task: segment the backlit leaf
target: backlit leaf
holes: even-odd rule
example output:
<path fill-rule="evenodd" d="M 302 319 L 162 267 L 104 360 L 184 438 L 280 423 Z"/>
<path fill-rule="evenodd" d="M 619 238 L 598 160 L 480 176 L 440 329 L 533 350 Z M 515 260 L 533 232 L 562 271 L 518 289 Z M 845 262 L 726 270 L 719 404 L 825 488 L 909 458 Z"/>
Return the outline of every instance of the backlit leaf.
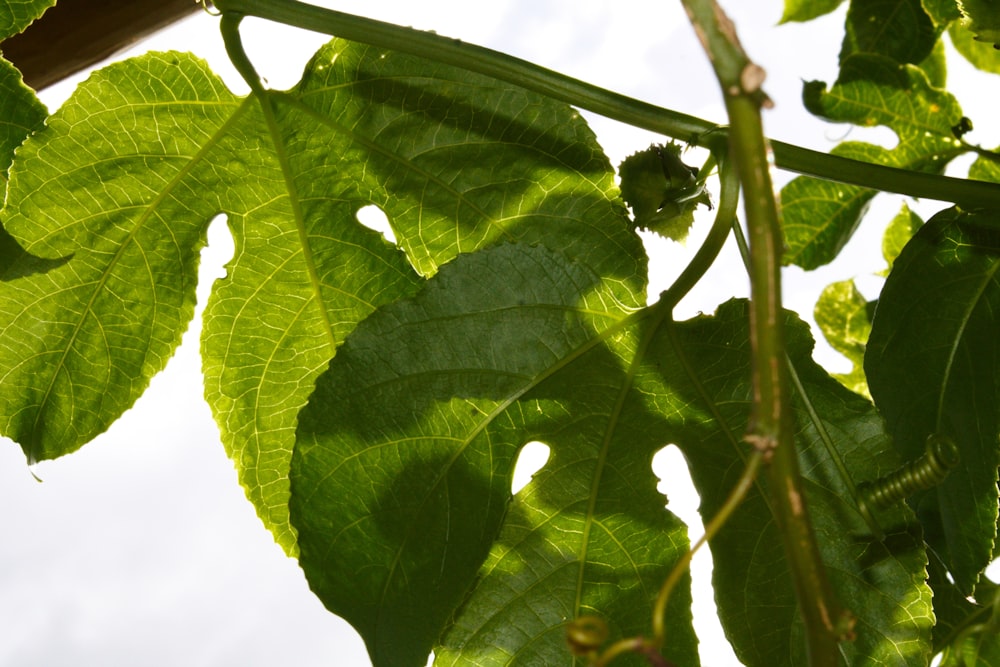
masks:
<path fill-rule="evenodd" d="M 424 276 L 459 254 L 505 240 L 545 241 L 614 278 L 608 297 L 630 308 L 644 301 L 645 260 L 640 240 L 628 229 L 609 163 L 576 111 L 491 80 L 400 55 L 336 41 L 316 54 L 298 88 L 242 101 L 228 94 L 217 80 L 184 55 L 148 56 L 112 66 L 86 83 L 25 153 L 23 171 L 33 178 L 65 181 L 59 189 L 39 188 L 26 179 L 13 193 L 8 230 L 35 255 L 68 262 L 63 274 L 51 273 L 31 284 L 11 283 L 6 335 L 14 342 L 5 350 L 5 430 L 36 458 L 70 452 L 101 431 L 139 396 L 149 377 L 164 365 L 191 313 L 195 261 L 209 219 L 225 212 L 237 247 L 226 278 L 216 283 L 207 306 L 202 344 L 207 396 L 249 498 L 287 552 L 295 553 L 294 534 L 287 520 L 288 471 L 298 410 L 305 404 L 316 378 L 347 333 L 376 307 L 415 292 Z M 356 210 L 373 203 L 384 209 L 403 247 L 397 248 L 357 222 Z M 50 142 L 56 144 L 64 162 L 50 167 L 30 158 Z M 25 303 L 38 297 L 69 319 L 41 311 L 25 317 Z M 121 319 L 115 344 L 100 341 L 110 317 Z M 58 236 L 27 224 L 29 216 L 49 218 Z M 91 205 L 85 223 L 67 202 L 75 197 Z M 67 386 L 47 394 L 39 376 Z M 50 361 L 54 353 L 67 360 L 66 370 Z M 24 331 L 47 331 L 45 340 Z M 607 246 L 628 252 L 609 256 Z M 20 378 L 36 387 L 23 392 Z"/>
<path fill-rule="evenodd" d="M 653 598 L 673 562 L 688 549 L 685 527 L 664 508 L 649 466 L 662 442 L 659 432 L 634 419 L 630 368 L 638 340 L 626 331 L 610 332 L 628 316 L 608 298 L 609 283 L 583 266 L 544 249 L 517 244 L 462 256 L 432 279 L 418 297 L 383 308 L 360 325 L 338 353 L 302 415 L 293 462 L 292 518 L 299 533 L 302 565 L 313 589 L 331 610 L 347 618 L 364 637 L 375 665 L 420 665 L 473 580 L 479 581 L 437 654 L 441 664 L 572 664 L 565 640 L 565 622 L 582 613 L 598 613 L 613 625 L 613 638 L 647 631 Z M 537 439 L 553 450 L 547 467 L 510 505 L 511 471 L 520 446 Z M 697 663 L 686 592 L 671 608 L 669 656 L 686 665 Z M 488 563 L 476 576 L 503 524 Z"/>
<path fill-rule="evenodd" d="M 994 48 L 992 44 L 979 40 L 966 28 L 957 22 L 949 26 L 948 33 L 955 50 L 978 69 L 988 72 L 1000 74 L 1000 49 Z"/>
<path fill-rule="evenodd" d="M 204 239 L 204 227 L 218 206 L 192 192 L 211 193 L 214 182 L 189 183 L 184 180 L 214 131 L 233 113 L 233 101 L 203 63 L 183 54 L 154 54 L 95 74 L 68 104 L 23 145 L 12 168 L 7 204 L 2 214 L 6 230 L 30 255 L 51 261 L 57 267 L 42 273 L 22 270 L 18 264 L 8 270 L 25 277 L 0 283 L 0 431 L 19 442 L 30 460 L 47 459 L 72 451 L 98 434 L 130 406 L 171 355 L 193 312 L 197 252 Z"/>
<path fill-rule="evenodd" d="M 0 41 L 21 32 L 48 9 L 56 5 L 56 0 L 1 0 L 0 5 Z"/>
<path fill-rule="evenodd" d="M 935 216 L 916 235 L 896 260 L 880 298 L 864 363 L 871 392 L 899 448 L 907 458 L 915 458 L 923 451 L 926 438 L 933 434 L 951 438 L 959 449 L 961 461 L 941 485 L 914 500 L 929 543 L 941 556 L 962 593 L 970 595 L 981 571 L 992 559 L 997 513 L 997 474 L 1000 395 L 997 386 L 1000 363 L 997 314 L 1000 310 L 1000 242 L 994 213 L 963 214 L 950 209 Z"/>
<path fill-rule="evenodd" d="M 882 241 L 882 253 L 887 265 L 886 276 L 902 250 L 923 224 L 923 220 L 904 203 L 900 211 L 887 226 Z"/>
<path fill-rule="evenodd" d="M 845 374 L 832 374 L 836 379 L 849 389 L 863 396 L 869 397 L 863 366 L 865 346 L 871 329 L 870 318 L 872 304 L 858 291 L 853 280 L 834 282 L 823 289 L 815 307 L 814 317 L 827 342 L 851 362 L 852 370 Z"/>
<path fill-rule="evenodd" d="M 893 129 L 899 140 L 893 149 L 847 141 L 837 146 L 832 153 L 876 163 L 939 174 L 950 159 L 965 151 L 951 130 L 963 116 L 956 99 L 945 91 L 931 87 L 924 72 L 913 65 L 898 65 L 883 56 L 855 55 L 844 61 L 838 83 L 828 90 L 822 82 L 808 82 L 804 89 L 804 101 L 811 112 L 832 121 L 846 122 L 865 127 L 882 125 Z M 783 220 L 787 247 L 785 261 L 810 270 L 831 261 L 851 237 L 875 192 L 855 186 L 846 186 L 803 176 L 793 180 L 782 189 Z"/>
<path fill-rule="evenodd" d="M 817 18 L 833 11 L 842 4 L 843 0 L 785 0 L 783 15 L 781 19 L 781 23 L 794 21 L 803 22 Z"/>
<path fill-rule="evenodd" d="M 683 448 L 708 517 L 716 512 L 743 469 L 747 446 L 740 442 L 751 403 L 746 303 L 727 303 L 717 315 L 677 324 L 661 321 L 655 307 L 633 317 L 604 307 L 599 277 L 542 249 L 506 246 L 461 258 L 441 271 L 415 299 L 379 309 L 352 333 L 324 376 L 301 419 L 293 466 L 292 518 L 300 533 L 301 562 L 313 588 L 329 608 L 349 619 L 365 638 L 377 664 L 420 664 L 444 627 L 445 633 L 434 650 L 440 665 L 574 664 L 565 646 L 564 623 L 582 613 L 597 614 L 612 624 L 613 638 L 648 633 L 651 601 L 670 564 L 685 549 L 680 525 L 663 509 L 649 465 L 656 450 L 671 441 Z M 799 413 L 810 506 L 822 534 L 825 558 L 844 597 L 857 601 L 859 639 L 845 650 L 894 664 L 924 664 L 929 654 L 931 618 L 920 538 L 907 532 L 913 516 L 904 506 L 880 515 L 890 539 L 875 542 L 819 440 L 829 438 L 859 482 L 899 465 L 871 405 L 842 388 L 808 359 L 812 341 L 796 321 L 792 355 L 811 404 L 822 417 L 822 432 L 809 425 L 805 408 Z M 803 665 L 796 604 L 781 545 L 765 497 L 754 491 L 713 544 L 721 616 L 740 658 L 750 665 Z M 544 441 L 553 451 L 546 466 L 511 500 L 510 473 L 519 447 L 530 441 Z M 689 636 L 685 592 L 673 600 L 666 653 L 679 664 L 696 664 Z"/>

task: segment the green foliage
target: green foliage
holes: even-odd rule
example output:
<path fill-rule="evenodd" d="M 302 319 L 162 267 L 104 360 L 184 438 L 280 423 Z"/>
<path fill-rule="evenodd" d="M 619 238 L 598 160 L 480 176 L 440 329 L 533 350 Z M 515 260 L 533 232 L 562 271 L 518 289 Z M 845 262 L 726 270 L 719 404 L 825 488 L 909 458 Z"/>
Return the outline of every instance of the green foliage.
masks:
<path fill-rule="evenodd" d="M 844 157 L 931 173 L 940 173 L 950 160 L 965 150 L 952 131 L 963 115 L 953 95 L 931 87 L 923 71 L 913 65 L 901 65 L 883 56 L 856 54 L 845 60 L 837 83 L 830 90 L 821 82 L 808 82 L 804 90 L 804 101 L 810 111 L 828 120 L 851 123 L 862 127 L 885 126 L 895 131 L 899 143 L 892 149 L 855 141 L 840 143 L 831 152 Z M 859 186 L 841 184 L 803 176 L 792 181 L 782 189 L 784 231 L 788 249 L 785 261 L 811 270 L 833 260 L 852 236 L 876 192 Z"/>
<path fill-rule="evenodd" d="M 40 17 L 49 8 L 55 6 L 57 0 L 20 0 L 16 1 L 10 0 L 0 4 L 0 40 L 22 32 L 27 26 Z"/>
<path fill-rule="evenodd" d="M 745 478 L 748 461 L 775 456 L 760 426 L 762 363 L 747 301 L 729 299 L 710 314 L 676 322 L 671 308 L 713 263 L 738 209 L 732 164 L 745 148 L 721 130 L 672 138 L 710 148 L 722 183 L 716 223 L 665 299 L 647 306 L 647 259 L 637 227 L 682 240 L 698 203 L 709 205 L 708 171 L 685 166 L 674 143 L 635 153 L 620 168 L 621 185 L 582 116 L 538 82 L 551 74 L 492 53 L 493 75 L 471 72 L 463 64 L 335 39 L 316 53 L 296 87 L 270 92 L 252 77 L 249 97 L 235 97 L 206 64 L 185 53 L 153 53 L 106 67 L 93 75 L 50 117 L 7 62 L 0 65 L 0 171 L 9 172 L 0 239 L 0 432 L 18 441 L 29 461 L 67 455 L 103 432 L 133 404 L 173 353 L 193 314 L 198 257 L 210 220 L 224 213 L 237 250 L 206 305 L 201 345 L 206 396 L 248 498 L 283 550 L 297 557 L 315 595 L 360 632 L 376 665 L 422 665 L 432 649 L 439 665 L 581 664 L 566 647 L 567 622 L 595 616 L 610 629 L 606 647 L 653 637 L 646 650 L 684 667 L 700 663 L 691 613 L 687 528 L 658 493 L 651 458 L 669 443 L 681 448 L 699 494 L 704 519 L 725 518 L 709 535 L 719 616 L 738 656 L 747 665 L 863 664 L 924 665 L 939 652 L 946 664 L 998 663 L 994 586 L 981 575 L 997 550 L 1000 376 L 1000 219 L 997 210 L 950 207 L 924 224 L 905 204 L 886 229 L 882 249 L 890 270 L 876 307 L 847 279 L 822 292 L 814 314 L 822 333 L 854 365 L 850 374 L 833 377 L 813 360 L 813 337 L 804 321 L 777 308 L 766 316 L 787 364 L 791 444 L 802 476 Z M 900 168 L 895 177 L 919 190 L 965 151 L 962 108 L 946 90 L 942 31 L 956 32 L 957 6 L 944 0 L 852 0 L 837 82 L 805 84 L 805 107 L 832 122 L 888 127 L 899 140 L 892 149 L 853 140 L 835 147 L 834 155 Z M 808 269 L 833 261 L 857 228 L 876 192 L 808 153 L 799 176 L 781 191 L 786 261 Z M 832 657 L 811 655 L 802 637 L 816 634 L 803 615 L 795 548 L 784 547 L 788 524 L 775 499 L 801 481 L 796 509 L 816 536 L 816 561 L 852 620 L 830 619 L 850 636 Z M 940 485 L 889 507 L 861 509 L 858 488 L 919 457 L 932 433 L 955 441 L 961 461 Z M 511 493 L 514 466 L 523 447 L 536 440 L 549 446 L 548 462 L 518 494 Z M 980 148 L 968 174 L 985 196 L 998 191 L 1000 161 Z M 45 9 L 45 3 L 0 2 L 0 29 L 15 33 Z M 357 211 L 371 204 L 386 212 L 396 243 L 357 222 Z M 786 1 L 784 21 L 810 20 L 841 3 Z M 272 16 L 296 24 L 307 10 L 282 0 Z M 661 615 L 654 611 L 664 581 L 678 580 Z M 225 0 L 222 12 L 254 13 L 256 4 Z M 229 40 L 235 64 L 249 78 L 253 68 Z M 414 33 L 393 27 L 403 50 Z M 732 491 L 745 481 L 749 488 L 732 508 Z M 980 8 L 964 6 L 988 35 Z M 603 91 L 611 105 L 639 105 Z"/>
<path fill-rule="evenodd" d="M 846 31 L 840 56 L 842 64 L 849 56 L 859 53 L 881 55 L 899 63 L 918 64 L 928 56 L 936 43 L 938 35 L 934 25 L 919 0 L 852 0 L 847 14 Z"/>
<path fill-rule="evenodd" d="M 963 16 L 967 23 L 967 29 L 974 34 L 977 41 L 991 44 L 996 48 L 1000 48 L 1000 4 L 995 0 L 959 0 L 959 6 Z"/>
<path fill-rule="evenodd" d="M 865 358 L 865 368 L 871 391 L 901 452 L 910 459 L 920 454 L 929 432 L 950 438 L 959 446 L 960 464 L 939 487 L 913 500 L 926 531 L 926 540 L 942 558 L 962 593 L 971 594 L 982 570 L 992 559 L 997 519 L 998 413 L 999 399 L 997 393 L 998 361 L 996 313 L 1000 307 L 1000 284 L 995 276 L 1000 265 L 1000 244 L 995 215 L 946 211 L 934 217 L 920 229 L 894 264 L 881 294 Z"/>

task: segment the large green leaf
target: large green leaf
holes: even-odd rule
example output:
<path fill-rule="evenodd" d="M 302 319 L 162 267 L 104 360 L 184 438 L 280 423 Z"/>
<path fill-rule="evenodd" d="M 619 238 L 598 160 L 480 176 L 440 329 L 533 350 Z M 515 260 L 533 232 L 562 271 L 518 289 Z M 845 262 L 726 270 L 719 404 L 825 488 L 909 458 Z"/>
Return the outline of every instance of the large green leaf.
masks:
<path fill-rule="evenodd" d="M 1000 310 L 1000 240 L 995 213 L 962 213 L 950 209 L 935 216 L 914 237 L 895 262 L 880 298 L 864 362 L 871 392 L 900 450 L 913 459 L 923 451 L 926 438 L 932 433 L 951 438 L 959 448 L 961 461 L 940 486 L 915 499 L 929 544 L 937 550 L 962 593 L 971 594 L 980 573 L 992 558 L 997 516 L 997 468 L 1000 458 L 997 439 L 1000 432 L 998 381 L 1000 358 L 997 314 Z"/>
<path fill-rule="evenodd" d="M 545 241 L 614 278 L 608 297 L 630 308 L 644 302 L 645 261 L 640 239 L 629 230 L 609 164 L 583 120 L 571 108 L 487 79 L 400 55 L 338 41 L 318 52 L 297 89 L 239 101 L 199 63 L 177 54 L 147 56 L 111 66 L 85 83 L 45 130 L 27 144 L 13 174 L 7 229 L 28 251 L 42 258 L 69 260 L 61 271 L 7 284 L 0 330 L 3 381 L 1 428 L 35 458 L 53 457 L 77 448 L 104 429 L 133 402 L 170 355 L 192 311 L 195 265 L 207 222 L 218 212 L 226 213 L 237 247 L 226 278 L 216 284 L 206 310 L 202 347 L 207 397 L 249 497 L 282 546 L 294 554 L 294 535 L 287 520 L 288 470 L 298 411 L 342 338 L 377 306 L 414 292 L 421 279 L 458 254 L 504 240 Z M 371 202 L 384 209 L 401 241 L 402 251 L 356 221 L 356 211 Z"/>
<path fill-rule="evenodd" d="M 602 613 L 615 627 L 614 637 L 647 630 L 652 600 L 671 564 L 687 550 L 685 527 L 665 510 L 650 470 L 652 456 L 663 443 L 660 434 L 638 422 L 623 401 L 631 391 L 629 360 L 638 342 L 626 332 L 617 332 L 604 348 L 601 335 L 627 315 L 610 297 L 610 284 L 586 267 L 542 248 L 517 244 L 463 256 L 441 271 L 417 298 L 384 308 L 360 325 L 338 353 L 301 417 L 293 465 L 293 521 L 299 532 L 302 564 L 312 587 L 330 609 L 348 619 L 364 637 L 375 665 L 420 665 L 473 579 L 505 518 L 504 529 L 475 593 L 488 597 L 470 596 L 438 655 L 443 664 L 565 664 L 573 661 L 565 646 L 565 621 L 583 613 Z M 548 467 L 509 507 L 512 466 L 521 445 L 539 439 L 553 448 Z M 679 595 L 668 620 L 674 631 L 668 653 L 682 664 L 696 664 L 688 595 Z"/>
<path fill-rule="evenodd" d="M 939 174 L 948 161 L 965 150 L 951 131 L 963 115 L 954 96 L 930 85 L 923 71 L 913 65 L 899 65 L 886 57 L 858 54 L 845 60 L 837 83 L 830 90 L 821 82 L 806 83 L 803 98 L 810 111 L 829 120 L 867 127 L 882 125 L 895 131 L 899 143 L 891 149 L 855 142 L 845 142 L 834 148 L 833 153 L 880 164 Z M 875 192 L 864 188 L 843 185 L 804 176 L 793 180 L 783 188 L 781 195 L 785 236 L 788 249 L 784 260 L 811 270 L 831 261 L 851 237 Z"/>
<path fill-rule="evenodd" d="M 60 112 L 22 146 L 12 167 L 6 208 L 2 212 L 5 228 L 26 251 L 6 272 L 21 278 L 0 283 L 0 431 L 19 442 L 30 459 L 51 458 L 73 450 L 102 431 L 136 400 L 152 375 L 164 366 L 193 312 L 195 271 L 205 224 L 218 209 L 208 196 L 218 188 L 216 179 L 190 183 L 190 171 L 236 104 L 204 64 L 182 54 L 153 55 L 95 74 Z M 34 263 L 46 259 L 57 268 L 38 273 Z"/>
<path fill-rule="evenodd" d="M 845 36 L 840 55 L 841 61 L 856 53 L 879 54 L 899 63 L 918 64 L 929 55 L 938 39 L 938 34 L 933 23 L 919 0 L 852 0 L 847 14 Z"/>
<path fill-rule="evenodd" d="M 429 275 L 455 256 L 503 240 L 543 241 L 617 279 L 608 297 L 629 307 L 641 305 L 646 274 L 640 240 L 628 229 L 624 207 L 617 201 L 612 169 L 583 120 L 569 107 L 491 80 L 402 55 L 335 41 L 315 55 L 297 89 L 268 98 L 274 114 L 269 137 L 260 141 L 282 160 L 279 172 L 275 166 L 276 195 L 288 202 L 287 222 L 279 226 L 254 222 L 239 231 L 236 263 L 227 282 L 217 289 L 208 308 L 203 344 L 208 398 L 223 426 L 223 436 L 257 507 L 285 546 L 294 549 L 287 517 L 288 471 L 297 413 L 312 390 L 313 381 L 346 333 L 376 306 L 413 291 L 418 279 L 387 243 L 374 247 L 369 234 L 357 227 L 353 214 L 362 206 L 373 202 L 385 211 L 408 258 L 421 274 Z"/>
<path fill-rule="evenodd" d="M 0 4 L 0 41 L 21 32 L 48 9 L 56 5 L 56 0 L 3 0 Z"/>
<path fill-rule="evenodd" d="M 292 471 L 292 518 L 300 534 L 301 563 L 313 589 L 330 609 L 346 617 L 363 635 L 377 664 L 419 664 L 432 646 L 441 665 L 573 664 L 563 642 L 564 622 L 582 613 L 602 615 L 612 626 L 612 638 L 648 633 L 651 602 L 672 561 L 685 549 L 682 531 L 655 492 L 650 460 L 657 448 L 675 441 L 689 459 L 706 518 L 716 512 L 743 469 L 746 446 L 739 442 L 752 403 L 745 302 L 729 303 L 714 317 L 673 325 L 655 307 L 632 316 L 606 307 L 608 283 L 578 264 L 539 248 L 506 246 L 460 258 L 432 279 L 416 298 L 377 310 L 349 336 L 302 415 Z M 874 540 L 820 440 L 827 437 L 858 481 L 871 479 L 899 464 L 871 405 L 838 385 L 808 359 L 812 343 L 801 322 L 794 322 L 793 359 L 821 428 L 809 424 L 804 401 L 799 413 L 810 500 L 836 586 L 859 617 L 859 639 L 845 650 L 852 656 L 872 656 L 889 664 L 926 664 L 932 622 L 919 537 L 911 534 L 912 513 L 900 507 L 879 517 L 891 537 L 884 543 Z M 794 593 L 766 497 L 754 491 L 713 544 L 720 614 L 739 656 L 749 665 L 803 665 Z M 553 451 L 547 464 L 517 496 L 510 498 L 510 474 L 519 447 L 530 441 L 544 441 Z M 672 601 L 667 652 L 679 664 L 694 664 L 683 593 Z"/>

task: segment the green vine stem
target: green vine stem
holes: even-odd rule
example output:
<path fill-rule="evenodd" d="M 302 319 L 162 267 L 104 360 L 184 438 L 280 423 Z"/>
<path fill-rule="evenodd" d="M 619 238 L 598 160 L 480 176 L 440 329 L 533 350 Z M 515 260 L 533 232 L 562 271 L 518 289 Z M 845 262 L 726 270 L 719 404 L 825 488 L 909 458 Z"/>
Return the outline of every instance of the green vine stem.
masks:
<path fill-rule="evenodd" d="M 668 136 L 694 145 L 707 146 L 716 137 L 725 135 L 730 131 L 714 123 L 627 97 L 496 51 L 442 36 L 290 0 L 214 0 L 215 8 L 225 16 L 253 16 L 300 28 L 411 54 L 496 78 L 621 122 Z M 775 141 L 771 143 L 775 166 L 792 172 L 909 196 L 951 202 L 970 208 L 1000 208 L 1000 185 L 905 170 L 853 160 Z M 243 75 L 254 69 L 245 61 L 234 63 Z"/>
<path fill-rule="evenodd" d="M 790 397 L 791 388 L 786 361 L 781 306 L 781 260 L 782 236 L 770 173 L 770 152 L 762 129 L 761 108 L 772 105 L 761 88 L 766 73 L 749 59 L 740 46 L 734 26 L 714 0 L 682 0 L 697 34 L 711 61 L 721 85 L 730 122 L 730 151 L 742 185 L 750 246 L 751 305 L 750 324 L 753 361 L 754 408 L 746 439 L 765 456 L 772 507 L 783 541 L 805 626 L 810 667 L 836 667 L 839 659 L 837 643 L 850 629 L 850 619 L 840 607 L 827 577 L 806 507 L 805 495 L 793 438 L 794 428 Z"/>

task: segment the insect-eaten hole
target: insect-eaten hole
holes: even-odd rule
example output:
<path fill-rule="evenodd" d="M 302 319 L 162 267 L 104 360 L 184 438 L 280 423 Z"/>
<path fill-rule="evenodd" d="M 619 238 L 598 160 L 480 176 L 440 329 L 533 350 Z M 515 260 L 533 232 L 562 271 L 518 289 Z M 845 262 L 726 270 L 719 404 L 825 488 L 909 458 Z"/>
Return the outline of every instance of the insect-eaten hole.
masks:
<path fill-rule="evenodd" d="M 513 472 L 512 489 L 512 494 L 516 494 L 531 481 L 533 475 L 539 471 L 546 463 L 550 454 L 550 447 L 542 442 L 532 441 L 523 446 L 518 455 Z"/>
<path fill-rule="evenodd" d="M 395 235 L 388 218 L 384 212 L 376 205 L 366 205 L 359 209 L 355 215 L 359 223 L 366 227 L 382 234 L 385 239 L 391 244 L 396 245 L 397 243 Z"/>
<path fill-rule="evenodd" d="M 655 454 L 652 461 L 652 471 L 660 481 L 657 486 L 658 490 L 665 495 L 670 510 L 689 526 L 689 533 L 698 533 L 689 537 L 693 540 L 697 539 L 703 531 L 701 517 L 698 510 L 700 500 L 691 478 L 685 458 L 677 446 L 672 444 L 662 449 Z"/>

